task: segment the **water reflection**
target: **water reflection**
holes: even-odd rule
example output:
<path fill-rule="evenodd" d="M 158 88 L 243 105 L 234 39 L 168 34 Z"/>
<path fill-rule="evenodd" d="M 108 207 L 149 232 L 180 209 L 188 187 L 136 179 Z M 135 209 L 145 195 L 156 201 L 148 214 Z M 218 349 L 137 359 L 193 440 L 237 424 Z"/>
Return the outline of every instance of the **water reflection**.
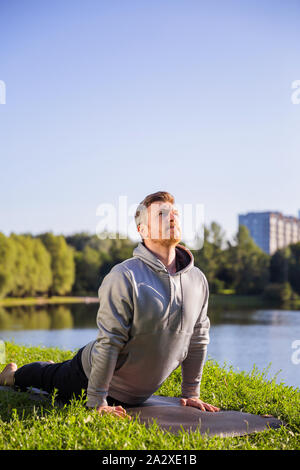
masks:
<path fill-rule="evenodd" d="M 48 330 L 59 329 L 76 328 L 95 327 L 95 323 L 97 311 L 97 304 L 92 305 L 80 304 L 74 304 L 70 305 L 62 305 L 32 306 L 0 307 L 0 330 L 28 330 L 43 329 Z"/>
<path fill-rule="evenodd" d="M 208 356 L 218 361 L 221 366 L 225 363 L 241 370 L 251 371 L 254 364 L 262 371 L 271 364 L 269 377 L 272 378 L 277 372 L 282 371 L 278 376 L 278 382 L 282 380 L 287 384 L 300 387 L 300 364 L 295 364 L 291 359 L 293 352 L 292 345 L 294 340 L 300 340 L 300 311 L 251 309 L 225 310 L 218 308 L 210 308 L 209 315 L 211 322 L 210 343 L 208 347 Z M 9 341 L 27 345 L 43 345 L 47 347 L 58 347 L 62 349 L 75 350 L 96 339 L 97 331 L 96 319 L 98 307 L 98 303 L 84 304 L 29 306 L 0 308 L 0 340 Z"/>
<path fill-rule="evenodd" d="M 74 328 L 96 328 L 96 320 L 98 304 L 82 304 L 30 306 L 0 307 L 0 330 L 26 330 L 43 329 L 48 330 Z M 250 309 L 222 310 L 219 308 L 212 308 L 209 312 L 211 325 L 288 325 L 293 326 L 300 317 L 300 311 L 266 310 Z"/>
<path fill-rule="evenodd" d="M 300 317 L 300 311 L 269 310 L 257 309 L 249 309 L 223 310 L 214 308 L 209 311 L 209 315 L 212 325 L 226 324 L 235 325 L 286 325 L 290 324 L 292 326 L 295 320 Z M 284 313 L 288 311 L 288 314 Z"/>

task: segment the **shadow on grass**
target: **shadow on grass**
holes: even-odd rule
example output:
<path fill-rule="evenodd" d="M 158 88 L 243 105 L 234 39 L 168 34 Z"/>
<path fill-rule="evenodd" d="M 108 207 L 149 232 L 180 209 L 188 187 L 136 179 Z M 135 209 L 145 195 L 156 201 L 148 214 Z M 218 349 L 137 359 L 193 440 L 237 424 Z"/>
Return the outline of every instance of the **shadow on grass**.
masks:
<path fill-rule="evenodd" d="M 8 388 L 7 390 L 0 389 L 0 419 L 4 422 L 9 422 L 13 415 L 18 417 L 19 420 L 30 418 L 34 416 L 42 416 L 45 412 L 48 413 L 53 412 L 53 410 L 61 410 L 69 405 L 73 405 L 77 406 L 83 404 L 86 400 L 83 396 L 78 398 L 67 401 L 57 400 L 57 391 L 55 391 L 51 394 L 43 394 L 34 393 L 29 390 L 27 392 Z"/>

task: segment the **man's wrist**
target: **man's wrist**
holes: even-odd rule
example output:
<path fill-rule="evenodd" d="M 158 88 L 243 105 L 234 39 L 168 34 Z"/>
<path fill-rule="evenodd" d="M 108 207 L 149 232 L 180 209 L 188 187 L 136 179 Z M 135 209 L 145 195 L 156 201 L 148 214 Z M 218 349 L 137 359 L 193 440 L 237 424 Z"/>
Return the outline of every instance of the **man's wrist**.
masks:
<path fill-rule="evenodd" d="M 181 398 L 188 399 L 192 399 L 190 398 L 196 399 L 194 398 L 199 399 L 201 398 L 198 396 L 183 396 L 182 394 Z"/>

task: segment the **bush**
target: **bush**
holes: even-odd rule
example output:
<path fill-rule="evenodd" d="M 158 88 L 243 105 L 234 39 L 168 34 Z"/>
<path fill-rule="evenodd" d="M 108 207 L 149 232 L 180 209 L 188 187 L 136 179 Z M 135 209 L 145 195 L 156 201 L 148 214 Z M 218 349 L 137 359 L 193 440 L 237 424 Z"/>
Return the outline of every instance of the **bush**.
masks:
<path fill-rule="evenodd" d="M 271 301 L 273 301 L 281 304 L 290 301 L 292 298 L 293 292 L 291 287 L 289 283 L 285 282 L 287 283 L 271 283 L 266 286 L 264 290 L 263 295 L 264 299 Z"/>
<path fill-rule="evenodd" d="M 210 293 L 215 294 L 221 293 L 224 289 L 224 282 L 218 279 L 214 279 L 213 281 L 209 282 L 209 285 Z"/>

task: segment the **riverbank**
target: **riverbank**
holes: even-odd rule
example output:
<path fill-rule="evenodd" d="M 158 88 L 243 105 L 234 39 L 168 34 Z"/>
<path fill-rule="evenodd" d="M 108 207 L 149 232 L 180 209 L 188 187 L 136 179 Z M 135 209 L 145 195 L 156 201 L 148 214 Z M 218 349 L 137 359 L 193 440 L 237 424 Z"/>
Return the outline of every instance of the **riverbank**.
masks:
<path fill-rule="evenodd" d="M 251 373 L 228 371 L 212 360 L 205 362 L 201 387 L 201 398 L 205 401 L 213 404 L 224 410 L 235 410 L 263 415 L 270 414 L 284 421 L 286 426 L 240 437 L 209 437 L 196 432 L 188 433 L 182 430 L 176 435 L 163 431 L 155 424 L 147 429 L 138 420 L 126 421 L 108 415 L 100 417 L 95 411 L 86 409 L 82 399 L 60 408 L 55 407 L 51 401 L 40 404 L 32 401 L 23 393 L 0 391 L 0 450 L 7 450 L 77 450 L 81 449 L 100 450 L 183 450 L 218 449 L 222 450 L 243 449 L 261 450 L 266 449 L 297 450 L 300 446 L 300 390 L 265 380 L 265 373 L 254 368 Z M 29 362 L 52 359 L 57 362 L 71 358 L 74 353 L 70 351 L 62 351 L 57 348 L 24 347 L 6 342 L 6 362 L 14 361 L 20 366 Z M 180 396 L 181 373 L 178 367 L 155 394 L 166 396 Z"/>
<path fill-rule="evenodd" d="M 288 302 L 284 303 L 278 303 L 267 300 L 262 296 L 258 295 L 248 295 L 226 294 L 211 294 L 209 302 L 210 307 L 213 307 L 232 310 L 241 308 L 246 309 L 274 309 L 274 308 L 290 310 L 300 310 L 300 300 L 295 300 Z"/>
<path fill-rule="evenodd" d="M 251 309 L 264 308 L 283 308 L 282 304 L 271 303 L 270 301 L 265 300 L 262 296 L 256 295 L 238 295 L 229 293 L 231 294 L 211 294 L 209 302 L 210 307 L 219 307 L 225 309 L 230 309 L 247 308 Z M 21 306 L 56 304 L 89 303 L 98 303 L 99 301 L 98 297 L 86 296 L 55 296 L 51 297 L 40 297 L 12 298 L 9 297 L 0 299 L 0 307 Z M 296 300 L 284 305 L 284 308 L 300 309 L 300 300 Z"/>
<path fill-rule="evenodd" d="M 55 296 L 51 297 L 38 297 L 16 298 L 12 298 L 8 297 L 6 298 L 0 299 L 0 306 L 6 307 L 15 306 L 38 305 L 57 304 L 61 304 L 84 303 L 95 303 L 99 302 L 98 297 L 78 296 Z"/>

